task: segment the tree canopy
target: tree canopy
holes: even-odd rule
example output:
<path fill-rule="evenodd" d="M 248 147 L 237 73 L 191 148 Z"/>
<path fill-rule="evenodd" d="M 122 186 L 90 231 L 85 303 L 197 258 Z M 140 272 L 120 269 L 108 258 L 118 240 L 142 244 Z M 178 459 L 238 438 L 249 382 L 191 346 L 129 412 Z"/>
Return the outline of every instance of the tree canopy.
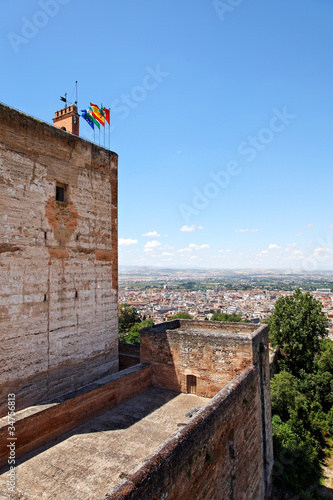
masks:
<path fill-rule="evenodd" d="M 285 297 L 281 297 L 276 301 L 274 311 L 269 321 L 270 333 L 270 341 L 272 346 L 279 349 L 282 358 L 279 362 L 280 368 L 285 368 L 296 376 L 302 369 L 306 372 L 311 372 L 314 367 L 314 355 L 320 350 L 320 340 L 327 336 L 327 319 L 322 310 L 322 304 L 308 292 L 304 294 L 298 288 L 292 295 Z"/>
<path fill-rule="evenodd" d="M 218 312 L 215 312 L 211 318 L 212 321 L 216 321 L 235 322 L 242 322 L 242 315 L 239 313 L 234 313 L 230 314 Z"/>
<path fill-rule="evenodd" d="M 127 333 L 134 324 L 139 322 L 142 320 L 141 316 L 138 312 L 135 307 L 127 304 L 118 304 L 118 315 L 119 333 L 122 334 Z"/>
<path fill-rule="evenodd" d="M 140 330 L 145 327 L 147 327 L 154 326 L 154 322 L 152 318 L 148 318 L 139 323 L 134 324 L 129 331 L 128 334 L 123 337 L 122 340 L 123 341 L 127 343 L 134 344 L 140 344 Z"/>
<path fill-rule="evenodd" d="M 195 319 L 189 313 L 183 312 L 179 312 L 173 316 L 172 317 L 171 319 L 173 320 L 176 319 Z"/>
<path fill-rule="evenodd" d="M 140 344 L 140 330 L 145 327 L 152 326 L 155 324 L 152 318 L 147 319 L 138 312 L 135 307 L 127 304 L 120 304 L 118 307 L 118 314 L 119 336 L 120 341 L 127 343 L 134 344 Z"/>
<path fill-rule="evenodd" d="M 299 492 L 320 478 L 322 471 L 322 461 L 328 437 L 333 436 L 333 342 L 327 338 L 327 320 L 322 310 L 322 304 L 308 293 L 303 294 L 298 288 L 291 296 L 278 298 L 275 309 L 269 321 L 271 344 L 279 350 L 278 372 L 271 381 L 271 393 L 273 422 L 274 465 L 274 482 L 278 489 Z"/>

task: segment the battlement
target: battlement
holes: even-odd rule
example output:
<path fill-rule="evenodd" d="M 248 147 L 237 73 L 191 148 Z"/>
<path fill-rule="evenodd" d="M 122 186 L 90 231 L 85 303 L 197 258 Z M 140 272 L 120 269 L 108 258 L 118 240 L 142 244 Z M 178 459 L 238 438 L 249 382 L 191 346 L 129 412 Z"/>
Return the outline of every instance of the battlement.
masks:
<path fill-rule="evenodd" d="M 257 362 L 259 354 L 259 345 L 262 339 L 267 337 L 267 326 L 257 327 L 249 323 L 234 323 L 188 320 L 174 320 L 141 330 L 141 341 L 140 354 L 142 362 L 151 363 L 153 367 L 154 385 L 185 393 L 192 392 L 205 397 L 212 397 L 229 382 L 246 368 Z"/>

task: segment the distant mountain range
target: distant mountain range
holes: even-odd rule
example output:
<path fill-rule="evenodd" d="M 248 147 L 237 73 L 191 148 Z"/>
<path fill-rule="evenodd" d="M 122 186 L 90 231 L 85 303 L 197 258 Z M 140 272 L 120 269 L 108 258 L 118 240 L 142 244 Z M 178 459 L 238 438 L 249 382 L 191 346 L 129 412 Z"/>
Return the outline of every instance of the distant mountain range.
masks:
<path fill-rule="evenodd" d="M 255 268 L 233 269 L 224 269 L 188 268 L 166 268 L 141 266 L 119 266 L 119 275 L 156 276 L 167 275 L 174 276 L 178 275 L 187 276 L 192 276 L 197 274 L 209 276 L 291 276 L 318 276 L 333 277 L 333 271 L 326 271 L 318 270 L 313 272 L 291 269 L 265 269 Z"/>

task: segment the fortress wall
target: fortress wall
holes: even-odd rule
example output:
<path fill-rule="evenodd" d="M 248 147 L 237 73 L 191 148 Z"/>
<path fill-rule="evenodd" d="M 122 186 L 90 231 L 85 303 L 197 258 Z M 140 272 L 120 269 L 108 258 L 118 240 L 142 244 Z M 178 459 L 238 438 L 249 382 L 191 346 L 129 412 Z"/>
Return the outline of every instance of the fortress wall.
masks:
<path fill-rule="evenodd" d="M 195 375 L 197 386 L 195 392 L 199 396 L 212 397 L 236 376 L 240 374 L 245 368 L 253 363 L 252 335 L 256 327 L 242 323 L 204 322 L 181 320 L 161 324 L 151 328 L 146 328 L 141 331 L 141 361 L 153 364 L 153 383 L 158 387 L 162 387 L 186 393 L 191 391 L 188 387 L 188 375 Z"/>
<path fill-rule="evenodd" d="M 117 155 L 87 141 L 0 104 L 0 286 L 2 291 L 0 301 L 1 340 L 0 353 L 2 364 L 0 375 L 0 415 L 7 412 L 5 405 L 8 393 L 16 393 L 17 410 L 28 405 L 38 404 L 118 370 L 117 272 Z M 56 185 L 64 188 L 66 202 L 56 201 Z"/>
<path fill-rule="evenodd" d="M 139 498 L 154 500 L 165 498 L 169 500 L 191 500 L 197 497 L 201 500 L 220 499 L 254 500 L 267 498 L 268 490 L 264 477 L 263 454 L 263 446 L 261 436 L 261 412 L 260 371 L 258 367 L 248 367 L 214 397 L 196 417 L 162 445 L 139 466 L 129 478 L 125 479 L 105 496 L 102 500 L 133 500 Z"/>
<path fill-rule="evenodd" d="M 27 408 L 16 413 L 15 431 L 16 441 L 15 453 L 17 458 L 59 437 L 89 420 L 147 390 L 151 385 L 151 379 L 152 375 L 150 366 L 140 364 L 136 366 L 110 376 L 103 380 L 71 394 L 69 398 L 61 398 L 53 404 Z M 0 468 L 8 463 L 8 417 L 3 417 L 0 421 Z"/>
<path fill-rule="evenodd" d="M 122 370 L 140 363 L 140 345 L 130 344 L 123 342 L 119 342 L 119 369 Z"/>

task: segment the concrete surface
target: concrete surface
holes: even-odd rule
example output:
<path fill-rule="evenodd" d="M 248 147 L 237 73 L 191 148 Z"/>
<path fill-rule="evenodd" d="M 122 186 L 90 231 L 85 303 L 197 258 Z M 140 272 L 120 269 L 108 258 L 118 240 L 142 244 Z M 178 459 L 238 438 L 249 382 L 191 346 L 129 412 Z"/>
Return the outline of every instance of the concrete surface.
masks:
<path fill-rule="evenodd" d="M 62 437 L 62 441 L 50 444 L 44 451 L 39 450 L 33 456 L 16 466 L 16 489 L 13 494 L 8 491 L 9 472 L 7 471 L 0 475 L 0 499 L 27 500 L 55 499 L 64 500 L 88 500 L 99 499 L 103 496 L 167 438 L 178 429 L 178 424 L 185 423 L 191 420 L 184 415 L 190 410 L 201 404 L 202 408 L 210 399 L 190 394 L 180 394 L 162 389 L 150 388 L 145 392 L 79 427 Z"/>

